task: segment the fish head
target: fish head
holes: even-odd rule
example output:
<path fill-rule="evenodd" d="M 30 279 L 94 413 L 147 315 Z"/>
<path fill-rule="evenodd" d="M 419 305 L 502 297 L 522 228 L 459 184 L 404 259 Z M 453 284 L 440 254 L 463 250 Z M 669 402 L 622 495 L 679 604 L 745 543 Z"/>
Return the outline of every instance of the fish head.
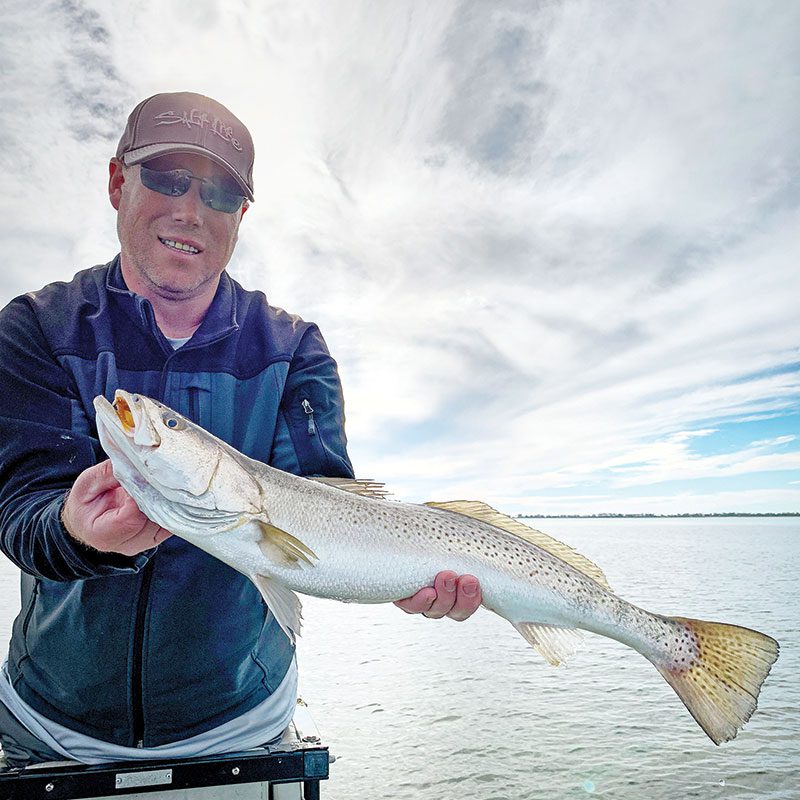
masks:
<path fill-rule="evenodd" d="M 250 515 L 258 514 L 261 509 L 261 490 L 257 481 L 241 462 L 243 458 L 222 441 L 162 403 L 143 395 L 117 390 L 112 405 L 102 395 L 94 399 L 98 432 L 101 443 L 111 459 L 116 477 L 138 502 L 140 495 L 153 489 L 167 501 L 196 509 Z"/>

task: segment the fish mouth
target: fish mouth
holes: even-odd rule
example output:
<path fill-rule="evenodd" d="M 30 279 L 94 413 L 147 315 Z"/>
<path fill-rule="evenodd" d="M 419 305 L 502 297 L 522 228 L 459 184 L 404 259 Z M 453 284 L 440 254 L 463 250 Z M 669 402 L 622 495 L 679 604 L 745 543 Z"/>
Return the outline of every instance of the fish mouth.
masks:
<path fill-rule="evenodd" d="M 119 481 L 118 467 L 122 468 L 129 481 L 141 488 L 146 487 L 147 482 L 141 471 L 139 464 L 141 457 L 134 440 L 135 428 L 135 418 L 127 402 L 120 405 L 115 397 L 114 405 L 101 395 L 96 397 L 93 402 L 96 413 L 96 426 L 101 445 L 108 455 L 116 459 L 114 470 Z"/>
<path fill-rule="evenodd" d="M 125 433 L 131 436 L 135 433 L 136 426 L 134 416 L 128 403 L 122 396 L 115 396 L 114 402 L 111 404 L 120 422 Z"/>
<path fill-rule="evenodd" d="M 150 420 L 138 395 L 119 389 L 115 393 L 113 404 L 101 396 L 96 397 L 94 401 L 99 433 L 106 433 L 108 438 L 114 438 L 118 447 L 144 448 L 150 450 L 160 446 L 161 438 Z"/>

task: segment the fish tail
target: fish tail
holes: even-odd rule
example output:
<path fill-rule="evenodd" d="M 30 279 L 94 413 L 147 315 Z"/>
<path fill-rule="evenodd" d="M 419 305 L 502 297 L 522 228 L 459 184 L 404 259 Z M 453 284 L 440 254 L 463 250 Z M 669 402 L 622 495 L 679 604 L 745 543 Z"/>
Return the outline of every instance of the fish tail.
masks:
<path fill-rule="evenodd" d="M 648 656 L 661 674 L 676 692 L 705 733 L 717 744 L 733 739 L 755 710 L 760 689 L 779 653 L 778 642 L 766 635 L 754 630 L 733 625 L 676 617 L 661 618 L 668 624 L 669 638 L 667 655 L 659 657 Z"/>

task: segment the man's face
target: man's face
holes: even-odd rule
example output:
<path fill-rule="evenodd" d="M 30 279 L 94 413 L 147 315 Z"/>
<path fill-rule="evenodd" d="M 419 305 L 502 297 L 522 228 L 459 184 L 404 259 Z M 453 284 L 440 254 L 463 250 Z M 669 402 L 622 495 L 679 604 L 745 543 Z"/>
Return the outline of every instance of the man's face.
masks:
<path fill-rule="evenodd" d="M 164 195 L 143 186 L 139 174 L 140 166 L 124 167 L 118 162 L 112 161 L 110 171 L 109 194 L 112 205 L 118 210 L 117 229 L 121 247 L 121 263 L 126 283 L 131 290 L 146 297 L 173 300 L 189 299 L 214 292 L 220 275 L 230 260 L 237 240 L 239 224 L 244 211 L 226 213 L 208 208 L 200 198 L 198 181 L 192 181 L 188 193 L 175 197 Z M 185 168 L 198 178 L 227 177 L 226 171 L 210 160 L 195 154 L 171 154 L 148 161 L 147 167 L 160 170 Z M 187 246 L 192 250 L 180 249 L 174 245 Z"/>

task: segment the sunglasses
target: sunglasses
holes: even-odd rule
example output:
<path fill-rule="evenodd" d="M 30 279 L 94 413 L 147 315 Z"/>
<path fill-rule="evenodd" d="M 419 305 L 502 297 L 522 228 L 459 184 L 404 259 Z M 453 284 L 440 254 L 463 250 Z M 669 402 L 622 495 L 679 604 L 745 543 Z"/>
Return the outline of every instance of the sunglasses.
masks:
<path fill-rule="evenodd" d="M 239 210 L 246 198 L 238 191 L 238 187 L 234 182 L 223 177 L 202 178 L 194 175 L 187 169 L 157 170 L 142 165 L 140 167 L 140 180 L 146 188 L 167 196 L 178 197 L 187 193 L 194 179 L 200 182 L 199 192 L 202 202 L 211 209 L 225 213 L 234 213 Z"/>

